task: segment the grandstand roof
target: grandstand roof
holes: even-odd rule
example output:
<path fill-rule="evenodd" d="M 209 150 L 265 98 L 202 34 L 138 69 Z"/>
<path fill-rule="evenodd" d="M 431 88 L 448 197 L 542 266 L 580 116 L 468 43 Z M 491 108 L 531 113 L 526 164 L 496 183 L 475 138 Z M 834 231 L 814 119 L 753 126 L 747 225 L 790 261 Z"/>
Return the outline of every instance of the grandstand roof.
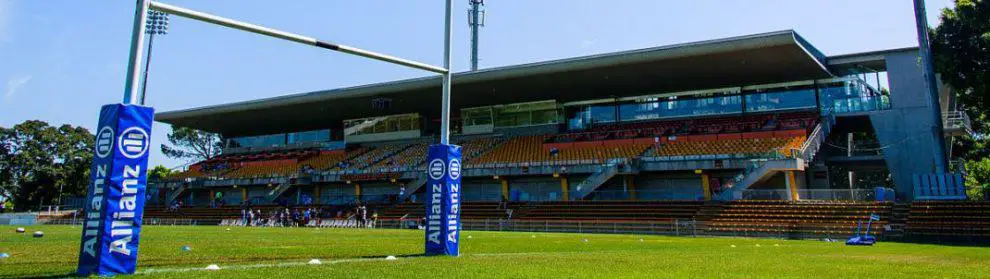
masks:
<path fill-rule="evenodd" d="M 617 52 L 458 73 L 454 74 L 452 94 L 452 111 L 456 116 L 460 108 L 553 99 L 563 102 L 770 83 L 831 77 L 826 57 L 792 30 L 767 33 Z M 403 80 L 275 97 L 241 102 L 158 113 L 155 120 L 175 125 L 221 133 L 231 136 L 265 134 L 320 129 L 347 119 L 415 112 L 430 117 L 438 117 L 440 113 L 440 76 L 431 76 Z M 380 97 L 392 99 L 392 106 L 387 109 L 372 109 L 371 100 Z"/>
<path fill-rule="evenodd" d="M 887 70 L 886 59 L 888 55 L 903 53 L 907 52 L 916 53 L 919 51 L 918 47 L 906 47 L 902 48 L 876 51 L 837 55 L 828 57 L 828 66 L 835 73 L 840 75 L 845 74 L 851 74 L 867 72 L 882 72 Z"/>

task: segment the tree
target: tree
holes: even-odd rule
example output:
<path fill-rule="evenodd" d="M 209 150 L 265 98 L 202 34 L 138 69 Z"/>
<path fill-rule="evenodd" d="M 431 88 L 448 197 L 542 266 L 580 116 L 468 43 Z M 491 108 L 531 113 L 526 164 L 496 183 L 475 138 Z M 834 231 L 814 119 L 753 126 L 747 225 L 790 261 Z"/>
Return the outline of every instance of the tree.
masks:
<path fill-rule="evenodd" d="M 953 145 L 953 155 L 964 159 L 967 175 L 966 184 L 971 198 L 981 197 L 990 181 L 990 161 L 986 158 L 990 157 L 990 114 L 986 113 L 990 110 L 990 0 L 955 0 L 955 7 L 951 9 L 943 9 L 940 17 L 941 25 L 930 31 L 934 65 L 942 80 L 956 91 L 959 107 L 969 115 L 976 135 L 959 137 Z"/>
<path fill-rule="evenodd" d="M 935 67 L 940 74 L 941 79 L 957 91 L 959 101 L 962 106 L 972 117 L 985 119 L 985 113 L 990 106 L 990 0 L 956 0 L 954 9 L 943 9 L 941 15 L 941 25 L 932 30 L 932 49 Z M 977 122 L 979 130 L 985 132 L 985 123 Z"/>
<path fill-rule="evenodd" d="M 0 127 L 0 195 L 15 202 L 18 210 L 30 209 L 39 205 L 60 203 L 63 196 L 85 196 L 88 184 L 89 170 L 91 165 L 94 136 L 85 128 L 66 125 L 55 128 L 42 121 L 29 120 L 10 128 Z"/>
<path fill-rule="evenodd" d="M 153 168 L 149 169 L 148 180 L 151 181 L 160 181 L 164 180 L 173 174 L 172 170 L 162 165 L 158 165 Z"/>
<path fill-rule="evenodd" d="M 183 127 L 175 127 L 167 136 L 169 144 L 163 144 L 161 147 L 162 152 L 168 157 L 178 159 L 192 160 L 196 161 L 203 160 L 208 160 L 220 155 L 222 148 L 222 140 L 218 134 L 201 131 Z"/>
<path fill-rule="evenodd" d="M 968 161 L 966 164 L 966 173 L 965 184 L 967 188 L 967 195 L 972 199 L 981 199 L 986 197 L 988 191 L 990 191 L 990 175 L 990 158 L 985 158 L 979 161 Z"/>

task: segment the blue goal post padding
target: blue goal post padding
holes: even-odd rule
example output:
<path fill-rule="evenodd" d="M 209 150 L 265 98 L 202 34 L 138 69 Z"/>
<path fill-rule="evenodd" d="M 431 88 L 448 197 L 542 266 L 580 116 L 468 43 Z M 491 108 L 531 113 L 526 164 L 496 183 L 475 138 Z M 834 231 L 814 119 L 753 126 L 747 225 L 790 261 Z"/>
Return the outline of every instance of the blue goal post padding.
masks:
<path fill-rule="evenodd" d="M 425 255 L 438 255 L 459 256 L 459 233 L 461 229 L 460 215 L 461 185 L 461 146 L 438 144 L 430 146 L 427 158 L 427 195 L 425 201 L 426 214 L 425 235 Z"/>
<path fill-rule="evenodd" d="M 104 105 L 101 109 L 94 147 L 94 153 L 87 196 L 84 207 L 84 217 L 77 274 L 84 276 L 92 275 L 109 276 L 120 274 L 133 274 L 136 268 L 140 230 L 145 203 L 145 194 L 147 179 L 147 165 L 154 110 L 149 107 L 119 104 Z"/>

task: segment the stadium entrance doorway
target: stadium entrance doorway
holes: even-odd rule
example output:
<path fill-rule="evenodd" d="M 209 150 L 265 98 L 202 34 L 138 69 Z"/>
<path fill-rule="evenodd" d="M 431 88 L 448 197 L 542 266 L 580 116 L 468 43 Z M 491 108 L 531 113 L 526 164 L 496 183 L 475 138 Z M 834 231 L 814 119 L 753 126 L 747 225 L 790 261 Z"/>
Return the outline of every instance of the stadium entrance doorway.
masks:
<path fill-rule="evenodd" d="M 101 111 L 94 158 L 91 169 L 91 181 L 88 189 L 85 225 L 83 229 L 77 273 L 84 276 L 95 274 L 102 276 L 121 274 L 131 274 L 135 272 L 147 180 L 147 165 L 153 109 L 144 105 L 144 92 L 138 89 L 145 31 L 149 11 L 155 11 L 338 52 L 350 54 L 440 74 L 442 78 L 442 117 L 440 143 L 430 147 L 427 159 L 429 163 L 428 177 L 427 226 L 425 234 L 425 254 L 458 256 L 460 165 L 460 146 L 449 145 L 450 125 L 450 97 L 452 73 L 450 69 L 452 0 L 445 0 L 443 67 L 400 58 L 358 48 L 324 41 L 314 38 L 209 14 L 150 0 L 136 0 L 123 103 L 104 106 Z"/>

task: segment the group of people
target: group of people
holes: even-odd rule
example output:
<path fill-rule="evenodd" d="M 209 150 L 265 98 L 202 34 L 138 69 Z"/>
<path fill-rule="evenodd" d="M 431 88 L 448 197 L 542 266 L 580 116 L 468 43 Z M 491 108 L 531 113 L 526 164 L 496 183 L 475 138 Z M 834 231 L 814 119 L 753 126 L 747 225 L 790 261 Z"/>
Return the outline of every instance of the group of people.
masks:
<path fill-rule="evenodd" d="M 259 209 L 243 208 L 241 212 L 242 225 L 247 226 L 270 226 L 299 227 L 306 226 L 311 220 L 320 218 L 322 211 L 318 208 L 294 209 L 284 208 L 272 210 L 266 214 Z"/>
<path fill-rule="evenodd" d="M 303 227 L 308 225 L 312 220 L 327 219 L 355 219 L 360 227 L 372 227 L 377 220 L 378 216 L 378 212 L 373 212 L 369 215 L 367 207 L 359 203 L 350 210 L 341 209 L 334 212 L 325 210 L 317 207 L 300 209 L 299 208 L 291 209 L 288 207 L 278 208 L 265 213 L 260 209 L 253 209 L 249 207 L 242 208 L 241 213 L 241 224 L 244 226 L 270 226 L 293 227 Z"/>
<path fill-rule="evenodd" d="M 177 200 L 175 201 L 174 201 L 168 206 L 167 211 L 172 212 L 178 212 L 182 207 L 184 205 L 182 201 Z"/>

